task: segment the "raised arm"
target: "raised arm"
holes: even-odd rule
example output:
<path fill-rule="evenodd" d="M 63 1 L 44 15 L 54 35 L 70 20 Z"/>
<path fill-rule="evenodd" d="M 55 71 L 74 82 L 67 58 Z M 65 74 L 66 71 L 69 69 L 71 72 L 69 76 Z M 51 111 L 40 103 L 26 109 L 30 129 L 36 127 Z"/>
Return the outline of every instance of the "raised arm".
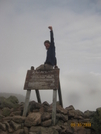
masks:
<path fill-rule="evenodd" d="M 50 29 L 50 41 L 52 46 L 54 46 L 54 41 L 53 30 L 52 26 L 47 27 Z"/>

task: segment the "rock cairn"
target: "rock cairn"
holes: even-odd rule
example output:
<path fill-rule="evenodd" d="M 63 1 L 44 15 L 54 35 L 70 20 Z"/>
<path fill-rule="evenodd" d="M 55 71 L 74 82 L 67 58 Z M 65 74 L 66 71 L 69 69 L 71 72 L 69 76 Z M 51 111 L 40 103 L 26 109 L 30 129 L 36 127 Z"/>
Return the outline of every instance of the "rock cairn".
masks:
<path fill-rule="evenodd" d="M 100 131 L 101 133 L 101 130 L 96 129 L 96 125 L 95 121 L 99 122 L 101 114 L 101 108 L 99 108 L 95 111 L 91 111 L 87 110 L 88 111 L 83 112 L 79 110 L 75 110 L 75 108 L 71 105 L 65 108 L 65 109 L 60 106 L 58 102 L 57 103 L 56 125 L 54 127 L 52 124 L 52 104 L 48 104 L 47 102 L 44 102 L 41 104 L 34 101 L 31 101 L 29 104 L 28 112 L 26 117 L 23 117 L 22 115 L 23 111 L 24 103 L 18 103 L 18 99 L 14 96 L 10 96 L 9 98 L 0 97 L 0 134 L 96 134 Z"/>

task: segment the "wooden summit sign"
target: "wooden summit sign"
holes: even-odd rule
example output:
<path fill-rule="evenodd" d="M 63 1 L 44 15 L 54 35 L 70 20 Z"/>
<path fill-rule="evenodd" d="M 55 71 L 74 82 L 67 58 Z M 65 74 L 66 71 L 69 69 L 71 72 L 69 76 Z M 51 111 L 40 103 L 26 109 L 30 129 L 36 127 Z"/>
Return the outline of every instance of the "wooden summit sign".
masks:
<path fill-rule="evenodd" d="M 54 69 L 50 71 L 42 71 L 32 70 L 28 70 L 27 73 L 25 81 L 24 88 L 25 90 L 32 89 L 58 89 L 59 85 L 59 69 Z"/>
<path fill-rule="evenodd" d="M 56 123 L 56 106 L 57 96 L 57 92 L 58 90 L 58 95 L 60 104 L 63 108 L 62 97 L 60 84 L 59 77 L 59 68 L 50 70 L 48 71 L 40 71 L 34 70 L 34 67 L 31 67 L 31 70 L 28 70 L 26 76 L 24 87 L 25 90 L 27 90 L 26 95 L 24 108 L 23 112 L 23 116 L 26 116 L 28 109 L 29 102 L 30 98 L 31 90 L 35 89 L 36 95 L 38 102 L 39 103 L 41 103 L 41 100 L 39 90 L 42 89 L 40 90 L 48 89 L 52 89 L 53 91 L 53 96 L 52 111 L 52 122 L 54 126 Z"/>

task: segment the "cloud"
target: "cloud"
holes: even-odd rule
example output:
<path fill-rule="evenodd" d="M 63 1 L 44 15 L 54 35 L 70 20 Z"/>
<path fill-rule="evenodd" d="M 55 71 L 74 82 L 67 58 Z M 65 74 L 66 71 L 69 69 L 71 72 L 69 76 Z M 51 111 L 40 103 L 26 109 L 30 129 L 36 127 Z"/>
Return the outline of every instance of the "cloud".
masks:
<path fill-rule="evenodd" d="M 100 88 L 101 86 L 100 87 L 101 79 L 101 74 L 96 74 L 92 72 L 90 73 L 76 72 L 72 71 L 65 74 L 66 75 L 61 76 L 61 80 L 62 92 L 64 100 L 64 105 L 67 106 L 71 104 L 71 105 L 75 106 L 76 109 L 80 109 L 81 111 L 85 111 L 86 109 L 93 110 L 94 110 L 101 105 L 99 104 L 101 92 Z M 93 102 L 93 106 L 92 104 Z"/>

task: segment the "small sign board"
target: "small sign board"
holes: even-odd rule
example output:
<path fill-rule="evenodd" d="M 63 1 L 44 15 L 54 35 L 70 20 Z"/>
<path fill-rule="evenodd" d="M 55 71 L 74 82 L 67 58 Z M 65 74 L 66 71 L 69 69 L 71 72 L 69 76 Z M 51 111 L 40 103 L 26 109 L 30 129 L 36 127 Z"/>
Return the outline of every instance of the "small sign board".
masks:
<path fill-rule="evenodd" d="M 32 70 L 28 70 L 27 73 L 25 82 L 24 87 L 25 90 L 32 89 L 58 89 L 59 83 L 59 69 L 52 69 L 54 70 L 46 71 L 42 71 Z"/>

